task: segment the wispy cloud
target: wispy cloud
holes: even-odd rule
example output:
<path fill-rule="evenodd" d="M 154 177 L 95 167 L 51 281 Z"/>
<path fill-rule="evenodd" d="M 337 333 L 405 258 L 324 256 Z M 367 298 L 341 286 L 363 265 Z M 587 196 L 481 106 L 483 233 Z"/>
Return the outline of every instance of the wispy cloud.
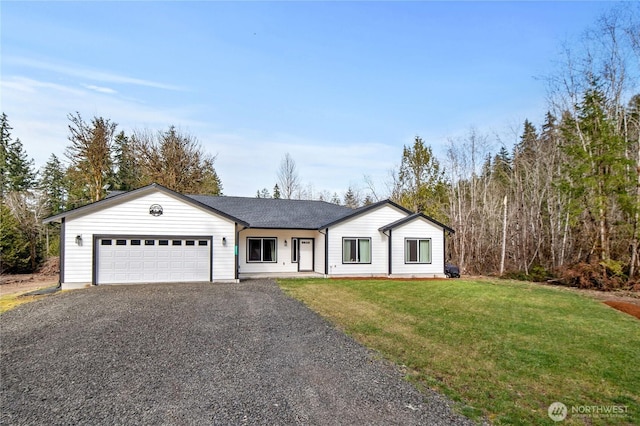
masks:
<path fill-rule="evenodd" d="M 109 94 L 116 94 L 117 92 L 116 90 L 106 87 L 102 87 L 100 86 L 83 84 L 83 87 L 100 93 Z"/>
<path fill-rule="evenodd" d="M 29 58 L 13 56 L 3 58 L 3 61 L 8 64 L 53 72 L 69 76 L 105 83 L 127 84 L 154 88 L 173 91 L 182 91 L 186 89 L 179 86 L 162 83 L 149 80 L 141 79 L 120 75 L 112 72 L 59 64 L 37 60 Z"/>

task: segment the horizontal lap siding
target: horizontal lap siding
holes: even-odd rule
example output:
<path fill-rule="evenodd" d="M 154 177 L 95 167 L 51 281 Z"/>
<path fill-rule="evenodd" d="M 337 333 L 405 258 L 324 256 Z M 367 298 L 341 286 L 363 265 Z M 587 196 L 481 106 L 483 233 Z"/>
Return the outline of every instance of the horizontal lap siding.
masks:
<path fill-rule="evenodd" d="M 294 273 L 298 271 L 298 264 L 292 262 L 292 238 L 310 238 L 314 239 L 314 270 L 323 272 L 324 258 L 324 241 L 320 239 L 320 233 L 316 231 L 300 230 L 280 230 L 258 229 L 247 229 L 240 232 L 239 243 L 239 274 L 246 274 L 275 273 Z M 276 238 L 277 242 L 276 251 L 277 261 L 274 263 L 247 262 L 247 238 L 251 237 L 264 238 Z M 287 247 L 283 246 L 286 239 Z"/>
<path fill-rule="evenodd" d="M 388 271 L 388 237 L 378 230 L 383 226 L 407 216 L 405 213 L 389 205 L 386 205 L 329 228 L 329 275 L 352 275 L 356 276 L 379 275 L 386 275 Z M 371 238 L 371 264 L 342 264 L 342 243 L 343 237 L 352 238 Z"/>
<path fill-rule="evenodd" d="M 204 210 L 188 204 L 183 201 L 160 192 L 156 192 L 76 218 L 69 218 L 66 222 L 65 237 L 65 264 L 64 283 L 90 283 L 92 279 L 93 251 L 93 235 L 140 235 L 185 236 L 213 236 L 212 252 L 213 256 L 213 280 L 231 280 L 235 279 L 234 266 L 235 261 L 234 250 L 235 224 L 230 220 L 208 213 Z M 153 204 L 161 204 L 164 213 L 156 218 L 149 213 L 149 207 Z M 82 235 L 82 246 L 78 246 L 75 241 L 77 235 Z M 222 237 L 227 238 L 227 246 L 222 245 Z"/>
<path fill-rule="evenodd" d="M 424 275 L 433 275 L 444 276 L 444 245 L 444 237 L 442 228 L 438 227 L 426 220 L 419 218 L 392 230 L 392 248 L 393 274 Z M 431 264 L 405 264 L 405 238 L 431 239 L 432 251 Z"/>

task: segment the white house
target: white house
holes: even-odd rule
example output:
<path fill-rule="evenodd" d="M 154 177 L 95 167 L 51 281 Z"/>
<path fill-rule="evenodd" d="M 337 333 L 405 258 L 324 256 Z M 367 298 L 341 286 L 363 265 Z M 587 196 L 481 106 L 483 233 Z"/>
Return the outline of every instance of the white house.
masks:
<path fill-rule="evenodd" d="M 156 184 L 152 184 L 135 190 L 118 194 L 88 205 L 47 218 L 45 222 L 61 222 L 60 282 L 63 288 L 76 288 L 90 285 L 165 282 L 234 282 L 244 278 L 261 277 L 311 276 L 338 277 L 445 277 L 445 237 L 452 229 L 422 214 L 415 214 L 388 200 L 354 210 L 322 201 L 271 199 L 218 196 L 183 195 Z"/>

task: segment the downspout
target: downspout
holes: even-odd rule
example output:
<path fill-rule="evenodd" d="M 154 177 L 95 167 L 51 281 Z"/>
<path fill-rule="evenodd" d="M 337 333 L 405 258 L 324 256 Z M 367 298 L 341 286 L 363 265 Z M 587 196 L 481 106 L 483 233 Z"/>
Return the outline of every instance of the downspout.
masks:
<path fill-rule="evenodd" d="M 64 216 L 61 220 L 60 237 L 59 235 L 60 240 L 59 247 L 59 258 L 60 256 L 59 265 L 59 277 L 58 288 L 61 288 L 64 281 L 64 266 L 66 239 L 66 222 Z"/>
<path fill-rule="evenodd" d="M 445 274 L 446 276 L 446 238 L 447 234 L 445 229 L 443 227 L 443 271 Z"/>
<path fill-rule="evenodd" d="M 244 225 L 243 228 L 238 230 L 238 224 L 236 223 L 235 225 L 236 229 L 236 233 L 234 245 L 234 249 L 235 269 L 235 274 L 234 278 L 238 283 L 239 281 L 239 236 L 240 232 L 248 228 Z"/>
<path fill-rule="evenodd" d="M 392 230 L 390 229 L 388 230 L 388 234 L 384 231 L 382 231 L 383 234 L 388 237 L 388 276 L 392 276 Z"/>
<path fill-rule="evenodd" d="M 329 228 L 326 228 L 324 234 L 321 230 L 317 231 L 319 232 L 325 236 L 325 257 L 324 273 L 325 277 L 328 276 L 329 261 L 328 256 L 328 244 L 329 232 Z"/>

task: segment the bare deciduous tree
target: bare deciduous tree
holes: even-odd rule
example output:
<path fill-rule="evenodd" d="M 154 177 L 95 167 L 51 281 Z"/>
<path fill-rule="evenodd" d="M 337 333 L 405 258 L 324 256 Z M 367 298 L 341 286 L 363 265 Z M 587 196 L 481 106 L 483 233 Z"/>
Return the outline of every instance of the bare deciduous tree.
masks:
<path fill-rule="evenodd" d="M 287 199 L 292 199 L 300 189 L 301 186 L 296 164 L 290 154 L 286 153 L 280 164 L 277 175 L 280 190 L 282 198 Z"/>

